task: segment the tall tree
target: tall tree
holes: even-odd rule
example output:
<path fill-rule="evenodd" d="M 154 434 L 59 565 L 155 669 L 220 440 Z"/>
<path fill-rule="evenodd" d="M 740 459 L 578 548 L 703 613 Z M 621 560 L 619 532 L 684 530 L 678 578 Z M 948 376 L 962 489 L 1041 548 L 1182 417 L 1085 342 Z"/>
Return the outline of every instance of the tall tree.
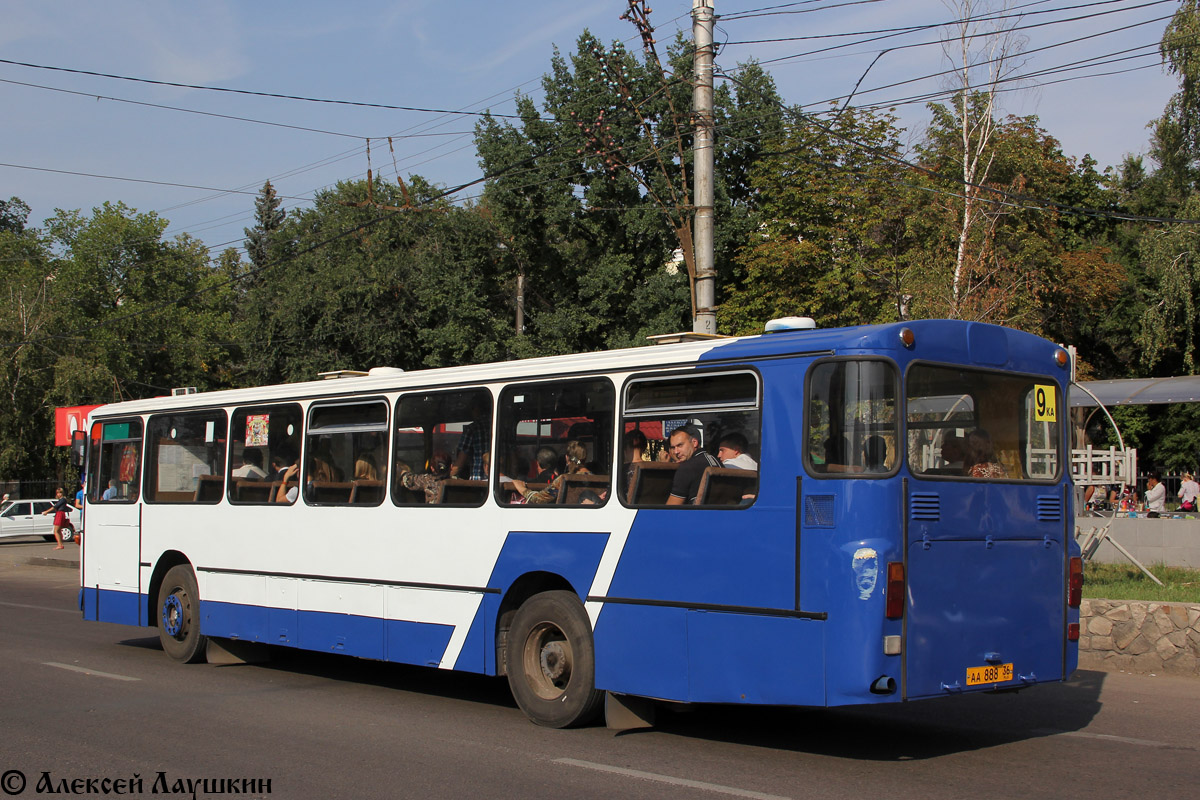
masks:
<path fill-rule="evenodd" d="M 1014 21 L 1000 22 L 1008 2 L 996 4 L 983 0 L 944 0 L 947 6 L 957 12 L 959 23 L 943 44 L 946 57 L 955 66 L 955 101 L 958 171 L 961 178 L 961 198 L 955 261 L 951 284 L 951 301 L 948 317 L 957 318 L 963 315 L 960 306 L 969 290 L 973 273 L 981 270 L 987 254 L 979 246 L 979 227 L 987 227 L 988 221 L 978 219 L 980 185 L 988 181 L 994 157 L 992 141 L 996 128 L 996 90 L 1013 70 L 1013 59 L 1023 42 L 1013 33 Z"/>
<path fill-rule="evenodd" d="M 255 226 L 244 229 L 246 237 L 245 243 L 247 256 L 253 268 L 263 268 L 271 259 L 274 246 L 278 244 L 278 235 L 286 215 L 276 191 L 269 179 L 265 183 L 255 201 Z"/>
<path fill-rule="evenodd" d="M 246 341 L 243 381 L 258 383 L 314 379 L 319 372 L 390 365 L 410 369 L 501 359 L 509 355 L 511 297 L 505 288 L 504 256 L 493 230 L 474 208 L 457 208 L 437 198 L 441 193 L 418 177 L 410 177 L 409 190 L 413 211 L 383 211 L 379 205 L 401 205 L 400 189 L 376 181 L 371 194 L 376 204 L 367 204 L 367 187 L 364 181 L 345 182 L 317 195 L 313 208 L 293 213 L 280 231 L 294 246 L 294 254 L 276 261 L 259 275 L 240 301 L 257 312 L 242 315 L 249 321 L 239 337 Z"/>
<path fill-rule="evenodd" d="M 557 52 L 543 81 L 546 98 L 541 113 L 529 99 L 522 99 L 519 126 L 487 118 L 478 126 L 476 138 L 481 164 L 490 177 L 481 206 L 504 239 L 515 271 L 525 275 L 528 345 L 541 353 L 641 344 L 647 334 L 687 329 L 691 310 L 688 289 L 690 250 L 688 187 L 691 129 L 676 122 L 690 103 L 690 86 L 682 76 L 690 75 L 690 44 L 678 39 L 669 49 L 670 73 L 665 73 L 654 55 L 633 56 L 618 42 L 606 48 L 585 31 L 569 60 Z M 756 65 L 745 66 L 735 92 L 723 85 L 715 94 L 718 146 L 728 158 L 717 159 L 717 268 L 723 284 L 734 278 L 732 252 L 756 223 L 756 198 L 744 181 L 767 132 L 780 128 L 782 113 L 770 78 Z"/>
<path fill-rule="evenodd" d="M 903 270 L 906 235 L 902 217 L 894 217 L 900 135 L 894 117 L 849 109 L 826 118 L 801 114 L 783 137 L 771 141 L 763 158 L 752 168 L 752 185 L 761 201 L 763 222 L 748 236 L 736 261 L 744 276 L 720 309 L 721 328 L 738 334 L 760 332 L 766 319 L 800 313 L 811 316 L 822 326 L 860 324 L 899 317 L 906 287 Z"/>

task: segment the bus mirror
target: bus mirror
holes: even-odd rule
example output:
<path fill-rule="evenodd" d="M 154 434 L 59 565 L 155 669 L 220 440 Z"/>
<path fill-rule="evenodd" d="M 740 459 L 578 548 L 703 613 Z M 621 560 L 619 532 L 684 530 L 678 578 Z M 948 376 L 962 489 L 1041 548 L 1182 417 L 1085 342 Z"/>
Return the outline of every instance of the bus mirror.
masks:
<path fill-rule="evenodd" d="M 82 468 L 84 464 L 86 445 L 86 431 L 80 430 L 76 430 L 72 432 L 71 447 L 71 462 L 74 467 L 78 468 Z"/>

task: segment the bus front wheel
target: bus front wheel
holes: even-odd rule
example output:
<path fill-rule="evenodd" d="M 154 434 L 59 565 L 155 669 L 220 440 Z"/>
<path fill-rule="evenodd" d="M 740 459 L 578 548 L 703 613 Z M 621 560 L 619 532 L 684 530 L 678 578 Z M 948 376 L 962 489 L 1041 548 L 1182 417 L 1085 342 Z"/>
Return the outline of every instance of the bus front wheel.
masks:
<path fill-rule="evenodd" d="M 510 688 L 520 708 L 533 722 L 547 727 L 562 728 L 585 724 L 593 719 L 600 710 L 603 694 L 595 689 L 594 645 L 589 619 L 577 596 L 569 591 L 548 591 L 533 596 L 520 607 L 515 615 L 507 637 L 506 668 Z"/>
<path fill-rule="evenodd" d="M 173 659 L 182 663 L 194 663 L 204 659 L 207 638 L 200 633 L 199 595 L 195 577 L 190 567 L 184 563 L 171 568 L 166 574 L 161 585 L 158 600 L 159 619 L 158 624 L 160 642 L 165 652 Z"/>

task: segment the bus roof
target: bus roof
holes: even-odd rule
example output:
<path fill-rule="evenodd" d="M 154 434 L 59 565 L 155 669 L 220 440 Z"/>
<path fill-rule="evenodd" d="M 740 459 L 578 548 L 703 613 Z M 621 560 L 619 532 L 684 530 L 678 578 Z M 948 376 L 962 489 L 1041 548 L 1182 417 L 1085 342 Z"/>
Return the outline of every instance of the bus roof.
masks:
<path fill-rule="evenodd" d="M 410 371 L 382 370 L 383 374 L 319 380 L 134 400 L 104 405 L 92 413 L 98 417 L 207 406 L 256 404 L 292 400 L 366 395 L 406 389 L 437 388 L 579 374 L 621 372 L 653 367 L 692 367 L 787 356 L 877 353 L 906 361 L 913 358 L 964 363 L 1048 374 L 1056 345 L 1032 334 L 988 324 L 953 320 L 920 320 L 867 326 L 791 331 L 592 352 Z M 916 334 L 917 344 L 910 352 L 900 343 L 899 331 L 908 327 Z"/>

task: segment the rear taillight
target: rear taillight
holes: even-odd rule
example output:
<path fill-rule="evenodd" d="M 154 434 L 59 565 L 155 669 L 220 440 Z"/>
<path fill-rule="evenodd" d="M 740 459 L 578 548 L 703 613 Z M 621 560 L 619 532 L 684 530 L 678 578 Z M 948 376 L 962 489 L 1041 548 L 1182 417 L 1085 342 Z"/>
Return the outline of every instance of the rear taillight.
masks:
<path fill-rule="evenodd" d="M 886 609 L 886 618 L 891 619 L 899 619 L 903 616 L 905 596 L 905 574 L 903 562 L 889 562 L 887 566 Z"/>
<path fill-rule="evenodd" d="M 1084 584 L 1083 565 L 1082 558 L 1078 557 L 1072 557 L 1069 561 L 1068 590 L 1068 606 L 1072 608 L 1078 608 L 1081 604 L 1083 582 Z"/>
<path fill-rule="evenodd" d="M 1067 630 L 1067 637 L 1069 641 L 1077 642 L 1079 640 L 1080 632 L 1080 623 L 1069 623 Z"/>

